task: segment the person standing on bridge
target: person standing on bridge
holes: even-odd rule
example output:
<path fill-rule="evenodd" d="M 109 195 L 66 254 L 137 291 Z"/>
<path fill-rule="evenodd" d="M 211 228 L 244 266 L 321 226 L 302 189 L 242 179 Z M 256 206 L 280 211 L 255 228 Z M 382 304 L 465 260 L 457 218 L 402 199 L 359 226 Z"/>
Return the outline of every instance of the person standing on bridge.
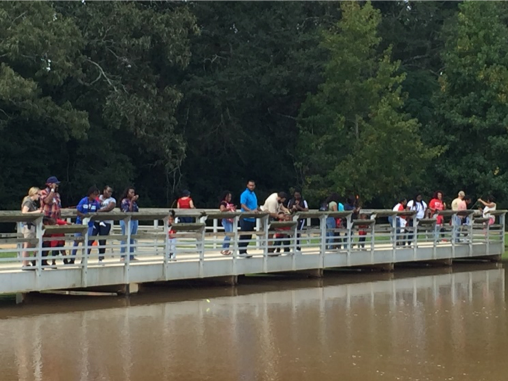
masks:
<path fill-rule="evenodd" d="M 27 214 L 40 213 L 40 208 L 36 204 L 40 197 L 40 191 L 38 187 L 33 187 L 28 190 L 28 195 L 23 199 L 21 207 L 21 212 Z M 36 239 L 36 229 L 34 223 L 24 223 L 23 225 L 22 232 L 24 239 Z M 29 262 L 26 258 L 30 256 L 27 249 L 36 247 L 32 242 L 24 242 L 23 245 L 24 250 L 22 253 L 23 261 L 22 265 L 22 269 L 29 269 Z"/>
<path fill-rule="evenodd" d="M 296 214 L 300 212 L 306 212 L 309 210 L 307 201 L 303 197 L 299 189 L 294 191 L 293 198 L 289 200 L 288 204 L 288 208 L 291 213 Z M 303 230 L 306 221 L 305 218 L 299 218 L 297 228 L 297 251 L 301 251 L 300 242 L 300 238 L 301 234 L 299 233 Z"/>
<path fill-rule="evenodd" d="M 240 242 L 238 243 L 239 249 L 239 255 L 247 258 L 251 258 L 247 253 L 247 247 L 249 242 L 252 238 L 252 233 L 249 233 L 255 230 L 256 223 L 256 219 L 252 217 L 245 218 L 240 218 L 240 226 L 243 233 L 240 237 Z M 255 182 L 252 180 L 248 181 L 246 190 L 242 193 L 240 198 L 241 208 L 241 212 L 247 213 L 258 213 L 258 203 L 256 194 L 254 192 L 255 186 Z"/>
<path fill-rule="evenodd" d="M 407 210 L 417 212 L 414 218 L 410 218 L 408 224 L 410 228 L 410 232 L 408 236 L 408 242 L 410 245 L 413 240 L 414 234 L 415 219 L 418 221 L 425 218 L 425 213 L 427 209 L 427 204 L 423 200 L 422 193 L 417 193 L 413 199 L 408 202 L 407 206 Z"/>
<path fill-rule="evenodd" d="M 191 195 L 190 191 L 186 190 L 185 189 L 182 193 L 182 197 L 177 200 L 177 208 L 180 209 L 195 209 L 195 207 L 192 198 L 189 196 Z M 185 223 L 190 223 L 194 222 L 194 221 L 193 217 L 180 217 L 178 222 Z"/>
<path fill-rule="evenodd" d="M 60 183 L 56 176 L 52 176 L 47 179 L 46 184 L 46 188 L 40 191 L 40 196 L 41 210 L 45 217 L 56 219 L 54 220 L 61 218 L 61 200 L 60 195 L 58 192 L 58 188 Z"/>
<path fill-rule="evenodd" d="M 139 195 L 135 194 L 135 187 L 127 187 L 122 195 L 121 200 L 120 208 L 122 212 L 127 213 L 135 213 L 139 212 L 139 208 L 137 204 L 137 200 L 139 199 Z M 138 220 L 130 220 L 131 225 L 130 234 L 133 235 L 137 234 L 138 226 Z M 136 260 L 133 254 L 135 247 L 135 240 L 131 237 L 130 242 L 130 261 Z M 125 260 L 126 242 L 125 240 L 121 240 L 121 260 Z M 120 223 L 121 231 L 123 236 L 126 236 L 127 226 L 124 220 L 121 220 Z"/>
<path fill-rule="evenodd" d="M 221 254 L 226 255 L 230 255 L 231 251 L 229 250 L 230 244 L 230 238 L 227 234 L 233 232 L 233 227 L 234 219 L 226 218 L 222 218 L 222 225 L 226 234 L 223 242 Z M 234 204 L 231 203 L 232 198 L 232 194 L 230 191 L 226 191 L 222 194 L 220 205 L 219 204 L 220 211 L 224 213 L 229 212 L 235 212 L 236 208 Z"/>
<path fill-rule="evenodd" d="M 94 223 L 87 215 L 91 213 L 97 213 L 101 207 L 100 203 L 96 200 L 99 195 L 99 189 L 95 186 L 93 186 L 88 189 L 87 196 L 81 199 L 76 208 L 77 214 L 76 224 L 87 225 L 88 229 L 87 233 L 89 238 L 88 243 L 88 249 L 87 254 L 90 254 L 91 249 L 93 242 L 89 237 L 96 236 L 98 232 L 95 228 Z M 74 265 L 77 251 L 76 247 L 79 245 L 79 241 L 75 240 L 73 245 L 74 247 L 69 263 Z M 83 233 L 76 233 L 74 238 L 79 238 L 83 237 Z"/>
<path fill-rule="evenodd" d="M 436 219 L 436 229 L 435 227 L 436 241 L 439 237 L 439 233 L 443 231 L 443 227 L 444 219 L 443 215 L 439 215 L 439 211 L 446 209 L 446 205 L 443 201 L 443 193 L 440 191 L 436 191 L 433 197 L 429 203 L 429 208 L 428 206 L 429 213 L 431 217 Z"/>
<path fill-rule="evenodd" d="M 112 196 L 113 192 L 113 188 L 107 185 L 103 188 L 103 194 L 99 196 L 99 202 L 101 203 L 101 207 L 100 212 L 109 212 L 113 211 L 116 206 L 116 200 Z M 110 234 L 111 229 L 113 225 L 113 221 L 107 220 L 109 221 L 104 221 L 96 222 L 96 227 L 99 236 L 106 236 Z M 105 246 L 106 244 L 106 240 L 99 240 L 99 262 L 103 261 L 106 250 Z"/>
<path fill-rule="evenodd" d="M 266 199 L 264 204 L 261 207 L 261 211 L 269 213 L 269 222 L 273 221 L 278 219 L 280 213 L 287 214 L 291 213 L 284 206 L 283 204 L 287 198 L 287 194 L 281 191 L 277 193 L 273 193 Z M 272 253 L 275 251 L 275 247 L 272 247 L 272 242 L 269 241 L 267 244 L 268 248 L 268 253 Z M 268 238 L 269 240 L 273 238 L 273 234 L 268 234 Z M 269 226 L 264 226 L 264 229 L 269 229 Z"/>

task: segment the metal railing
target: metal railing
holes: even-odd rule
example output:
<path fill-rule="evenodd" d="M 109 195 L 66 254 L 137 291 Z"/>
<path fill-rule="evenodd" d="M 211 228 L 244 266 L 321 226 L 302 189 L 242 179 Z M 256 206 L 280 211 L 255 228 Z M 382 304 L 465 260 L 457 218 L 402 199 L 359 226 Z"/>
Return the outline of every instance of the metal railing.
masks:
<path fill-rule="evenodd" d="M 156 263 L 164 264 L 165 272 L 173 262 L 220 260 L 234 261 L 245 258 L 264 258 L 263 271 L 268 271 L 268 258 L 278 256 L 292 256 L 295 263 L 297 256 L 318 255 L 322 258 L 320 262 L 323 268 L 326 255 L 341 254 L 348 258 L 347 264 L 352 265 L 351 258 L 359 253 L 373 254 L 379 250 L 392 252 L 392 261 L 397 261 L 397 252 L 412 253 L 411 260 L 419 260 L 419 249 L 436 251 L 440 246 L 449 248 L 450 258 L 457 258 L 457 249 L 461 247 L 461 255 L 466 257 L 474 255 L 473 245 L 484 244 L 486 255 L 503 254 L 489 250 L 494 243 L 504 248 L 505 210 L 490 213 L 496 218 L 496 224 L 489 225 L 488 220 L 475 216 L 473 211 L 456 212 L 448 211 L 440 212 L 445 222 L 438 226 L 435 219 L 416 220 L 414 212 L 397 212 L 389 210 L 362 210 L 359 214 L 362 218 L 353 220 L 351 212 L 303 212 L 292 216 L 292 221 L 272 221 L 267 213 L 221 213 L 215 210 L 192 210 L 179 214 L 194 217 L 199 222 L 173 225 L 173 233 L 169 233 L 167 211 L 145 209 L 137 213 L 100 213 L 90 216 L 93 223 L 104 221 L 123 221 L 125 228 L 124 234 L 117 234 L 116 228 L 107 236 L 90 236 L 86 225 L 44 226 L 42 215 L 16 212 L 0 212 L 0 222 L 9 222 L 18 224 L 18 233 L 5 234 L 0 239 L 0 273 L 20 270 L 23 259 L 31 261 L 30 269 L 40 272 L 46 269 L 81 268 L 85 277 L 88 266 L 124 266 L 127 272 L 131 265 Z M 254 217 L 257 222 L 255 231 L 245 232 L 239 229 L 240 218 Z M 36 238 L 24 238 L 20 229 L 25 224 L 32 224 L 35 228 Z M 232 232 L 225 233 L 220 227 L 223 218 L 233 221 Z M 228 238 L 231 255 L 222 255 L 220 251 Z M 99 262 L 99 248 L 104 250 L 104 261 Z M 242 243 L 247 251 L 245 256 L 241 250 Z M 136 233 L 133 228 L 135 224 L 140 224 Z"/>

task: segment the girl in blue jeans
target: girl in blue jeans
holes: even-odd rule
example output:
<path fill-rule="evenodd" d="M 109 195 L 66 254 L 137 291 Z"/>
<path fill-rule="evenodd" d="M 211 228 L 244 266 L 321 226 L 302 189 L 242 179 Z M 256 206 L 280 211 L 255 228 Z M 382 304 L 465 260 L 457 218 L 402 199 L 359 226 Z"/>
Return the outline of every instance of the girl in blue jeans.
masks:
<path fill-rule="evenodd" d="M 129 213 L 134 213 L 139 212 L 139 209 L 137 203 L 139 196 L 135 194 L 135 187 L 129 187 L 125 189 L 125 190 L 121 198 L 121 203 L 120 208 L 122 212 Z M 136 234 L 138 229 L 138 220 L 131 220 L 131 236 Z M 133 254 L 135 246 L 135 239 L 131 238 L 130 241 L 130 260 L 136 260 Z M 121 256 L 122 260 L 125 259 L 126 241 L 121 241 Z M 127 227 L 124 220 L 120 220 L 120 224 L 122 235 L 127 235 L 126 229 Z"/>
<path fill-rule="evenodd" d="M 230 238 L 227 234 L 233 232 L 233 225 L 234 219 L 230 218 L 222 218 L 222 225 L 226 234 L 223 242 L 221 254 L 226 255 L 230 255 L 231 251 L 229 250 L 230 244 Z M 220 211 L 225 213 L 226 212 L 235 212 L 236 210 L 235 206 L 231 203 L 232 195 L 231 191 L 225 191 L 221 198 L 220 207 Z"/>

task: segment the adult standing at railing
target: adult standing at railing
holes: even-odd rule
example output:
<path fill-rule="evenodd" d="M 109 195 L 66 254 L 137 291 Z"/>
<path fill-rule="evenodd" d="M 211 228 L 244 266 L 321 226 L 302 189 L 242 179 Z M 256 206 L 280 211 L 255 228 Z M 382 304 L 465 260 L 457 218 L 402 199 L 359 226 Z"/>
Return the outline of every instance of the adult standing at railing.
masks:
<path fill-rule="evenodd" d="M 38 187 L 33 187 L 28 190 L 28 195 L 24 197 L 21 206 L 21 212 L 27 214 L 40 213 L 40 208 L 36 204 L 40 197 L 40 191 Z M 36 239 L 36 229 L 34 223 L 24 223 L 22 232 L 24 239 Z M 22 253 L 23 261 L 22 263 L 23 269 L 29 269 L 30 262 L 24 258 L 30 258 L 27 249 L 36 247 L 34 243 L 28 242 L 24 242 L 23 246 L 24 250 Z"/>
<path fill-rule="evenodd" d="M 87 215 L 91 213 L 97 213 L 101 208 L 101 204 L 97 199 L 99 195 L 99 190 L 95 185 L 89 188 L 86 197 L 82 198 L 76 207 L 77 215 L 76 224 L 87 225 L 88 229 L 87 233 L 89 237 L 87 255 L 90 253 L 93 242 L 90 237 L 97 235 L 98 232 L 92 220 Z M 77 251 L 76 247 L 79 245 L 79 241 L 75 240 L 73 245 L 74 247 L 69 263 L 74 265 Z M 79 238 L 83 237 L 83 233 L 76 233 L 74 238 Z"/>
<path fill-rule="evenodd" d="M 489 194 L 486 201 L 485 201 L 480 198 L 479 197 L 478 202 L 482 203 L 484 205 L 483 212 L 483 217 L 489 220 L 488 223 L 490 225 L 494 224 L 495 220 L 495 217 L 490 214 L 491 211 L 495 211 L 497 206 L 495 202 L 495 200 L 494 196 L 490 195 Z"/>
<path fill-rule="evenodd" d="M 265 201 L 265 203 L 260 207 L 261 211 L 269 213 L 269 223 L 273 221 L 278 219 L 280 213 L 289 214 L 289 210 L 286 209 L 283 204 L 287 198 L 287 194 L 283 191 L 276 193 L 272 193 Z M 271 247 L 272 243 L 270 241 L 267 243 L 268 247 L 268 253 L 272 253 L 275 251 L 275 247 Z M 268 234 L 268 240 L 272 239 L 273 234 Z M 269 229 L 269 226 L 264 226 L 264 229 Z"/>
<path fill-rule="evenodd" d="M 410 244 L 413 240 L 414 234 L 415 219 L 418 221 L 425 218 L 425 213 L 427 209 L 427 204 L 423 200 L 422 193 L 417 193 L 414 198 L 407 203 L 407 210 L 417 212 L 414 218 L 410 218 L 408 224 L 411 229 L 407 239 Z"/>
<path fill-rule="evenodd" d="M 254 192 L 255 186 L 255 182 L 252 180 L 248 180 L 247 186 L 245 190 L 241 195 L 240 199 L 241 207 L 241 212 L 257 213 L 258 209 L 258 203 L 256 194 Z M 244 256 L 249 258 L 246 247 L 248 246 L 249 242 L 252 238 L 252 233 L 244 233 L 240 236 L 239 249 L 239 255 Z M 254 231 L 256 224 L 256 219 L 252 217 L 246 218 L 240 218 L 240 225 L 242 232 L 250 232 Z"/>
<path fill-rule="evenodd" d="M 327 249 L 332 250 L 336 249 L 336 241 L 333 237 L 339 237 L 340 233 L 338 232 L 334 232 L 335 229 L 340 226 L 340 220 L 332 216 L 328 216 L 326 220 L 326 226 L 327 230 L 326 234 L 327 238 L 326 240 L 327 244 Z M 344 211 L 344 205 L 339 202 L 339 195 L 336 193 L 332 193 L 325 201 L 321 207 L 319 211 L 329 211 L 331 212 Z M 336 239 L 340 242 L 340 238 Z"/>
<path fill-rule="evenodd" d="M 233 225 L 234 219 L 230 218 L 231 219 L 223 218 L 222 221 L 222 225 L 226 234 L 223 241 L 221 254 L 226 255 L 232 254 L 229 249 L 230 245 L 230 238 L 227 234 L 233 232 Z M 225 191 L 221 197 L 221 201 L 219 207 L 220 211 L 224 213 L 229 212 L 235 212 L 236 208 L 234 204 L 231 203 L 232 197 L 232 193 L 229 191 Z"/>
<path fill-rule="evenodd" d="M 121 201 L 120 208 L 122 212 L 136 213 L 139 212 L 139 208 L 137 204 L 137 200 L 139 199 L 139 195 L 136 195 L 134 187 L 127 187 L 122 195 L 120 199 Z M 133 254 L 134 250 L 135 240 L 131 237 L 136 234 L 137 234 L 138 226 L 138 220 L 130 220 L 131 227 L 130 232 L 131 235 L 130 244 L 130 261 L 136 260 Z M 121 240 L 121 260 L 125 260 L 126 242 L 125 240 Z M 124 220 L 120 220 L 120 224 L 122 235 L 125 236 L 127 231 L 127 227 Z"/>
<path fill-rule="evenodd" d="M 195 207 L 192 198 L 190 197 L 191 195 L 190 191 L 186 190 L 185 189 L 182 193 L 182 197 L 177 200 L 177 208 L 180 209 L 195 209 Z M 191 223 L 194 221 L 192 217 L 180 217 L 178 222 L 185 223 Z"/>
<path fill-rule="evenodd" d="M 41 210 L 44 216 L 55 219 L 59 219 L 61 216 L 61 200 L 59 192 L 58 194 L 58 189 L 60 182 L 55 176 L 52 176 L 47 179 L 46 184 L 46 188 L 40 191 L 40 196 Z"/>
<path fill-rule="evenodd" d="M 113 188 L 107 185 L 103 188 L 103 193 L 99 197 L 99 202 L 101 203 L 101 207 L 100 212 L 111 212 L 116 206 L 116 199 L 112 197 L 113 192 Z M 113 225 L 113 221 L 107 220 L 109 221 L 100 221 L 95 223 L 97 231 L 99 236 L 106 236 L 110 234 L 111 229 Z M 106 240 L 99 240 L 99 263 L 104 259 L 105 251 Z"/>
<path fill-rule="evenodd" d="M 290 212 L 294 214 L 300 212 L 306 212 L 309 210 L 307 201 L 303 197 L 301 191 L 298 189 L 293 192 L 293 198 L 289 200 L 288 204 L 288 208 Z M 305 218 L 299 218 L 297 225 L 297 250 L 301 252 L 300 242 L 300 238 L 301 234 L 300 233 L 303 229 L 305 225 Z"/>
<path fill-rule="evenodd" d="M 440 232 L 443 231 L 443 227 L 444 217 L 437 212 L 444 210 L 446 208 L 446 204 L 443 201 L 443 193 L 440 191 L 436 191 L 433 197 L 429 203 L 429 208 L 428 208 L 431 218 L 436 218 L 436 229 L 435 227 L 436 240 L 437 240 Z"/>

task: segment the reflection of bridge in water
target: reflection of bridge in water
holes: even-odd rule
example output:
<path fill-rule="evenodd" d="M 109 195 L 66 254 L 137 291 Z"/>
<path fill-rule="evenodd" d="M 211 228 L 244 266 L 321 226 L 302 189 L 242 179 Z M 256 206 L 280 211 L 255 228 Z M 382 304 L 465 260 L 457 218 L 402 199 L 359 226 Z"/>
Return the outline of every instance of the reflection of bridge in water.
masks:
<path fill-rule="evenodd" d="M 175 297 L 149 294 L 131 299 L 100 298 L 85 303 L 85 310 L 79 312 L 51 313 L 70 302 L 65 298 L 54 306 L 26 306 L 34 315 L 22 318 L 25 309 L 0 310 L 0 316 L 17 317 L 2 319 L 0 353 L 3 364 L 8 364 L 4 379 L 34 380 L 57 379 L 118 379 L 131 380 L 154 379 L 269 379 L 284 380 L 295 375 L 298 360 L 304 368 L 332 359 L 329 371 L 341 375 L 353 371 L 365 379 L 371 379 L 376 369 L 388 374 L 392 365 L 404 376 L 403 367 L 412 375 L 420 367 L 432 368 L 445 363 L 445 357 L 457 362 L 469 359 L 471 348 L 483 345 L 483 341 L 491 339 L 491 350 L 505 353 L 495 341 L 505 317 L 505 271 L 489 264 L 489 269 L 347 284 L 334 284 L 339 279 L 300 281 L 294 284 L 302 288 L 265 292 L 249 291 L 251 285 L 241 286 L 238 291 L 200 288 L 201 300 L 163 302 Z M 267 280 L 262 289 L 279 290 L 287 281 Z M 133 304 L 127 307 L 87 310 L 120 301 Z M 232 293 L 235 297 L 221 296 L 204 298 L 210 294 Z M 316 379 L 306 375 L 298 379 Z M 172 288 L 169 295 L 180 292 Z M 465 366 L 461 371 L 470 374 Z M 192 370 L 192 376 L 185 372 Z"/>
<path fill-rule="evenodd" d="M 8 212 L 0 212 L 0 222 L 30 223 L 36 226 L 37 238 L 24 240 L 19 234 L 3 237 L 0 254 L 0 293 L 24 293 L 34 291 L 73 289 L 114 286 L 108 290 L 124 292 L 135 289 L 142 283 L 189 279 L 209 278 L 236 284 L 238 275 L 262 273 L 301 272 L 310 276 L 321 277 L 324 269 L 360 266 L 375 266 L 391 271 L 396 263 L 435 261 L 450 266 L 453 260 L 473 258 L 499 260 L 504 250 L 505 211 L 493 211 L 499 223 L 489 226 L 482 217 L 473 218 L 473 211 L 463 211 L 474 222 L 469 225 L 455 225 L 455 212 L 445 211 L 441 213 L 452 223 L 437 227 L 434 219 L 416 221 L 403 232 L 397 227 L 394 218 L 391 225 L 383 221 L 388 216 L 414 219 L 414 213 L 385 210 L 364 210 L 369 219 L 352 220 L 351 212 L 307 212 L 294 216 L 294 221 L 270 222 L 268 214 L 219 213 L 215 211 L 191 211 L 201 218 L 199 223 L 173 225 L 174 232 L 168 235 L 168 212 L 145 210 L 138 213 L 110 213 L 93 215 L 92 220 L 123 221 L 128 228 L 125 235 L 113 234 L 105 238 L 107 243 L 101 246 L 106 250 L 106 259 L 99 264 L 97 247 L 88 245 L 89 239 L 86 226 L 79 225 L 59 226 L 42 226 L 42 216 Z M 75 254 L 76 264 L 63 265 L 63 256 L 46 257 L 50 252 L 49 243 L 55 241 L 51 234 L 64 234 L 57 239 L 65 241 L 64 249 L 70 254 L 76 239 L 72 233 L 85 234 L 84 247 Z M 248 248 L 249 258 L 241 257 L 239 250 L 243 233 L 237 228 L 239 219 L 247 216 L 258 219 L 258 227 Z M 25 241 L 37 245 L 31 251 L 35 265 L 21 270 L 21 246 Z M 218 230 L 219 221 L 224 218 L 234 219 L 233 232 L 225 233 Z M 233 254 L 228 256 L 220 255 L 221 245 L 226 236 L 230 238 Z M 344 227 L 332 229 L 327 228 L 327 218 L 341 218 Z M 303 230 L 297 231 L 297 218 L 303 218 L 314 222 Z M 132 261 L 127 257 L 120 262 L 120 253 L 124 248 L 128 252 L 132 251 L 137 260 Z M 135 235 L 130 234 L 130 225 L 139 221 L 144 223 Z M 56 268 L 44 260 L 56 259 Z M 360 243 L 358 233 L 359 229 L 365 233 Z M 272 238 L 273 233 L 283 234 L 282 238 Z M 280 254 L 274 253 L 276 248 L 282 248 Z M 90 256 L 83 254 L 92 248 Z"/>

